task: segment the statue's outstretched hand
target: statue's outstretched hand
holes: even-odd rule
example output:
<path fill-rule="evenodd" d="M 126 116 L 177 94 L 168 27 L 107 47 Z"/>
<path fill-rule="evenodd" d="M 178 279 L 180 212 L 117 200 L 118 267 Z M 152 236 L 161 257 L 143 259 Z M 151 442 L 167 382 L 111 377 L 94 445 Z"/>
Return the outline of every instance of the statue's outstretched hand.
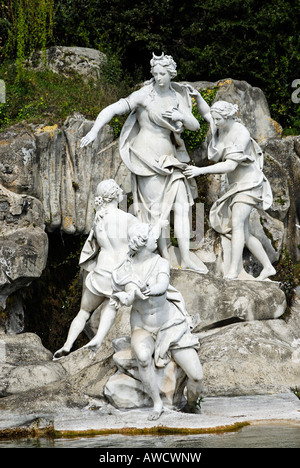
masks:
<path fill-rule="evenodd" d="M 195 166 L 187 166 L 187 167 L 183 172 L 184 175 L 189 179 L 197 176 L 203 174 L 202 170 L 203 169 Z"/>
<path fill-rule="evenodd" d="M 92 130 L 86 134 L 86 136 L 81 139 L 81 144 L 80 146 L 81 148 L 86 146 L 88 145 L 96 139 L 97 135 L 97 133 Z"/>

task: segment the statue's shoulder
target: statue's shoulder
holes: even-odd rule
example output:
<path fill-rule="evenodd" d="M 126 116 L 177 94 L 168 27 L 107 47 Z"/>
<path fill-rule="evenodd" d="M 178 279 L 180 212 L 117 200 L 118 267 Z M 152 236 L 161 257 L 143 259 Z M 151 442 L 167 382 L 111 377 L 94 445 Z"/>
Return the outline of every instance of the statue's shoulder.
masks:
<path fill-rule="evenodd" d="M 193 88 L 190 85 L 182 83 L 174 82 L 172 82 L 172 87 L 175 92 L 180 96 L 182 102 L 183 102 L 187 103 L 190 108 L 191 106 L 191 99 L 194 92 Z"/>
<path fill-rule="evenodd" d="M 159 271 L 160 272 L 169 274 L 170 272 L 170 264 L 168 260 L 162 257 L 158 254 L 157 268 Z"/>
<path fill-rule="evenodd" d="M 142 104 L 148 96 L 150 96 L 153 91 L 153 85 L 149 84 L 144 84 L 141 88 L 137 89 L 134 91 L 126 98 L 132 108 L 136 107 L 138 105 Z"/>
<path fill-rule="evenodd" d="M 196 91 L 188 84 L 186 83 L 172 82 L 172 86 L 175 91 L 182 95 L 191 94 Z"/>
<path fill-rule="evenodd" d="M 232 127 L 232 131 L 234 135 L 238 137 L 238 138 L 246 143 L 248 143 L 249 142 L 251 138 L 249 130 L 240 122 L 239 121 L 235 121 Z"/>

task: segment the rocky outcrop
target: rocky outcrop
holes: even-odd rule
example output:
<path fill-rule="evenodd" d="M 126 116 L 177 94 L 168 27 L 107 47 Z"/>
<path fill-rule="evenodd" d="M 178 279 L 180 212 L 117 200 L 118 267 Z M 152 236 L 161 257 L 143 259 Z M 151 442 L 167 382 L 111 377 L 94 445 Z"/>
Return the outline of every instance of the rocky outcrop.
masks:
<path fill-rule="evenodd" d="M 282 127 L 275 121 L 271 117 L 268 104 L 263 91 L 259 88 L 253 87 L 245 81 L 241 81 L 228 78 L 213 82 L 202 81 L 191 83 L 196 89 L 208 88 L 210 89 L 217 88 L 217 92 L 215 97 L 215 101 L 223 100 L 239 105 L 239 112 L 238 116 L 249 131 L 252 137 L 259 143 L 268 138 L 280 138 L 282 135 Z"/>
<path fill-rule="evenodd" d="M 24 123 L 16 125 L 1 133 L 0 156 L 0 220 L 1 224 L 0 235 L 1 240 L 0 247 L 1 252 L 0 267 L 0 306 L 5 307 L 6 299 L 10 294 L 27 285 L 35 278 L 39 278 L 47 262 L 48 241 L 46 232 L 51 232 L 58 228 L 67 235 L 88 234 L 94 218 L 94 199 L 98 183 L 105 178 L 114 178 L 128 193 L 130 189 L 130 174 L 121 162 L 118 150 L 118 143 L 113 140 L 111 129 L 108 125 L 89 148 L 80 149 L 80 140 L 90 129 L 93 123 L 85 119 L 82 115 L 77 114 L 68 118 L 62 128 L 56 126 L 28 125 Z"/>
<path fill-rule="evenodd" d="M 299 388 L 300 342 L 299 338 L 300 316 L 300 302 L 298 298 L 292 308 L 289 318 L 285 320 L 280 319 L 272 320 L 254 321 L 234 324 L 204 332 L 199 334 L 201 346 L 199 354 L 202 363 L 207 394 L 212 395 L 234 395 L 279 393 Z"/>
<path fill-rule="evenodd" d="M 11 334 L 0 333 L 0 409 L 16 411 L 21 407 L 28 413 L 41 412 L 56 412 L 62 408 L 85 407 L 93 401 L 101 405 L 105 404 L 105 396 L 112 403 L 124 407 L 131 401 L 131 407 L 139 407 L 143 404 L 149 405 L 149 401 L 137 376 L 134 360 L 130 354 L 126 336 L 130 335 L 129 316 L 129 309 L 123 308 L 103 345 L 96 354 L 85 348 L 75 351 L 59 360 L 53 361 L 51 352 L 44 348 L 39 337 L 33 333 Z M 247 311 L 247 304 L 242 302 L 248 298 L 245 286 L 239 281 L 229 281 L 227 295 L 222 307 L 228 309 L 227 315 L 237 319 L 220 323 L 218 313 L 214 308 L 212 291 L 202 291 L 201 305 L 194 303 L 191 292 L 195 287 L 196 273 L 176 271 L 172 284 L 180 283 L 185 297 L 187 309 L 193 318 L 198 314 L 210 325 L 205 327 L 202 321 L 194 331 L 198 336 L 200 344 L 199 355 L 204 370 L 204 395 L 210 396 L 259 394 L 289 392 L 291 388 L 299 387 L 300 342 L 299 338 L 300 320 L 300 299 L 298 296 L 287 318 L 269 318 L 262 310 L 260 320 L 254 320 L 240 313 L 244 304 Z M 174 388 L 182 389 L 184 378 L 179 369 L 161 369 L 160 382 L 166 406 L 173 406 Z M 249 305 L 257 303 L 257 297 L 266 295 L 265 287 L 267 283 L 257 283 L 255 296 Z M 269 300 L 275 304 L 274 292 L 279 286 L 270 283 Z M 277 317 L 282 313 L 282 296 L 277 292 L 279 299 Z M 220 301 L 225 288 L 221 289 L 218 296 Z M 123 389 L 121 393 L 114 391 L 121 386 Z M 208 319 L 210 307 L 213 317 Z M 235 308 L 239 301 L 241 309 Z M 178 405 L 182 400 L 174 400 Z M 126 376 L 124 381 L 124 367 Z"/>
<path fill-rule="evenodd" d="M 278 283 L 270 282 L 246 281 L 228 281 L 213 274 L 201 275 L 193 272 L 176 270 L 172 270 L 171 279 L 172 285 L 180 291 L 184 298 L 187 309 L 191 315 L 198 313 L 200 317 L 200 321 L 195 330 L 198 332 L 208 329 L 236 322 L 266 320 L 278 318 L 283 315 L 286 309 L 286 298 Z"/>
<path fill-rule="evenodd" d="M 48 243 L 48 238 L 44 228 L 44 215 L 41 202 L 32 196 L 17 194 L 9 190 L 0 184 L 0 210 L 1 232 L 0 255 L 0 306 L 5 307 L 6 303 L 6 298 L 16 291 L 23 287 L 28 285 L 34 279 L 40 277 L 47 261 Z"/>
<path fill-rule="evenodd" d="M 101 67 L 106 61 L 106 54 L 94 49 L 81 47 L 54 46 L 46 50 L 45 54 L 39 51 L 34 52 L 31 57 L 27 62 L 27 66 L 29 66 L 40 70 L 45 68 L 45 61 L 46 63 L 47 69 L 67 77 L 74 75 L 74 73 L 78 74 L 86 80 L 95 80 L 99 78 L 101 74 Z"/>
<path fill-rule="evenodd" d="M 26 193 L 38 199 L 42 205 L 46 230 L 50 232 L 59 228 L 65 233 L 70 234 L 88 233 L 91 227 L 94 215 L 94 200 L 97 184 L 105 178 L 114 178 L 126 191 L 130 191 L 130 176 L 128 170 L 122 165 L 118 150 L 118 143 L 113 140 L 111 128 L 107 125 L 93 144 L 86 148 L 80 148 L 80 140 L 90 129 L 94 122 L 86 120 L 81 114 L 75 114 L 67 119 L 62 128 L 56 125 L 50 126 L 20 124 L 10 128 L 1 134 L 0 159 L 0 183 L 10 190 L 19 193 Z"/>
<path fill-rule="evenodd" d="M 274 211 L 274 202 L 270 212 L 272 215 L 284 222 L 285 230 L 285 245 L 295 259 L 300 260 L 300 230 L 299 226 L 300 212 L 300 153 L 299 148 L 300 140 L 300 136 L 292 136 L 281 139 L 269 139 L 264 142 L 262 146 L 266 156 L 265 158 L 267 162 L 265 171 L 267 176 L 270 177 L 272 188 L 277 209 Z"/>

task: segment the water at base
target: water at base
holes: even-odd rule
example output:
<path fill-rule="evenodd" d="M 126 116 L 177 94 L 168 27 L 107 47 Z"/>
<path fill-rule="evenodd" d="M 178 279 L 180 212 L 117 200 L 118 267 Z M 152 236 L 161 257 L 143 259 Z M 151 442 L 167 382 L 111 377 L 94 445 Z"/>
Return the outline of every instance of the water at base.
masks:
<path fill-rule="evenodd" d="M 100 448 L 124 448 L 128 449 L 133 448 L 240 448 L 300 448 L 300 427 L 286 426 L 247 426 L 236 432 L 217 434 L 181 435 L 162 435 L 158 436 L 146 435 L 125 436 L 121 435 L 97 436 L 90 437 L 49 439 L 45 438 L 33 439 L 9 440 L 0 440 L 0 448 Z"/>

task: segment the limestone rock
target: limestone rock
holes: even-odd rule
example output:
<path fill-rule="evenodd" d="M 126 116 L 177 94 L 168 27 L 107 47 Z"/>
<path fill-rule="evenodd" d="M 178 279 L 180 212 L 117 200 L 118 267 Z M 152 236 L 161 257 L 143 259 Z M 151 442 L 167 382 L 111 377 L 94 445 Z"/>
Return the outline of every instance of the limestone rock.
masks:
<path fill-rule="evenodd" d="M 34 136 L 30 127 L 25 124 L 17 124 L 0 133 L 0 183 L 5 187 L 15 193 L 23 193 L 35 196 L 37 192 L 36 190 L 38 183 L 36 168 L 36 144 Z"/>
<path fill-rule="evenodd" d="M 106 60 L 106 55 L 103 53 L 97 50 L 89 48 L 79 47 L 53 46 L 46 50 L 45 58 L 43 57 L 43 53 L 39 51 L 34 52 L 30 59 L 27 62 L 27 66 L 39 69 L 44 69 L 44 59 L 46 59 L 47 67 L 55 73 L 61 74 L 67 77 L 72 76 L 72 73 L 76 72 L 85 79 L 98 79 L 101 73 L 101 67 Z"/>
<path fill-rule="evenodd" d="M 222 328 L 200 333 L 199 337 L 201 345 L 199 355 L 203 367 L 205 392 L 209 395 L 243 395 L 287 392 L 292 388 L 299 388 L 300 379 L 299 375 L 300 355 L 299 328 L 299 302 L 293 309 L 291 318 L 287 322 L 282 319 L 262 321 L 256 321 L 232 324 Z"/>
<path fill-rule="evenodd" d="M 214 101 L 224 100 L 230 102 L 239 106 L 239 117 L 250 133 L 253 138 L 259 143 L 268 138 L 280 138 L 282 134 L 282 129 L 280 125 L 271 118 L 268 104 L 263 91 L 259 88 L 253 87 L 245 81 L 240 81 L 229 78 L 220 80 L 216 82 L 197 82 L 191 83 L 196 89 L 207 88 L 218 88 Z"/>
<path fill-rule="evenodd" d="M 265 142 L 262 147 L 266 154 L 267 170 L 269 173 L 273 172 L 273 178 L 270 180 L 273 191 L 275 188 L 275 203 L 277 201 L 277 213 L 286 214 L 284 219 L 285 229 L 285 239 L 284 246 L 287 247 L 291 254 L 295 259 L 300 260 L 300 249 L 297 247 L 300 243 L 300 229 L 298 228 L 300 216 L 300 169 L 299 146 L 299 137 L 287 137 L 282 139 L 271 139 Z M 270 158 L 276 161 L 280 169 L 278 170 L 274 164 L 269 164 Z M 274 217 L 274 203 L 271 209 L 271 213 Z M 288 211 L 285 210 L 288 206 Z"/>
<path fill-rule="evenodd" d="M 274 319 L 279 317 L 285 312 L 286 306 L 286 302 L 285 295 L 277 283 L 267 281 L 263 282 L 249 281 L 229 281 L 211 274 L 203 275 L 188 271 L 172 270 L 171 277 L 171 284 L 180 291 L 184 299 L 188 313 L 192 316 L 198 313 L 200 317 L 200 322 L 195 331 L 211 328 L 234 322 L 243 321 L 252 321 Z"/>
<path fill-rule="evenodd" d="M 11 334 L 5 334 L 0 334 L 0 338 L 3 348 L 2 362 L 13 366 L 24 365 L 30 365 L 45 362 L 50 362 L 52 359 L 52 353 L 43 346 L 40 338 L 35 333 L 25 333 L 17 335 Z"/>
<path fill-rule="evenodd" d="M 48 249 L 48 237 L 44 231 L 43 214 L 41 203 L 33 197 L 25 195 L 18 195 L 8 190 L 0 184 L 0 219 L 1 223 L 0 240 L 0 298 L 1 304 L 5 309 L 6 298 L 11 294 L 40 276 L 46 264 Z"/>
<path fill-rule="evenodd" d="M 0 369 L 1 375 L 1 380 L 0 393 L 2 397 L 8 395 L 22 392 L 41 387 L 51 382 L 61 379 L 66 372 L 60 364 L 52 362 L 52 353 L 43 347 L 40 339 L 36 334 L 30 333 L 25 333 L 20 335 L 10 334 L 0 334 L 0 340 L 2 352 Z"/>
<path fill-rule="evenodd" d="M 105 178 L 114 178 L 127 194 L 131 189 L 131 175 L 120 159 L 118 148 L 118 142 L 113 140 L 111 128 L 107 125 L 92 145 L 86 148 L 80 148 L 81 138 L 92 128 L 93 122 L 86 120 L 81 114 L 74 114 L 68 118 L 62 128 L 55 125 L 51 126 L 35 125 L 18 125 L 12 127 L 1 134 L 0 159 L 0 183 L 13 192 L 30 194 L 35 197 L 41 202 L 46 228 L 50 232 L 58 228 L 68 234 L 89 233 L 94 216 L 94 198 L 98 183 Z"/>
<path fill-rule="evenodd" d="M 116 373 L 109 378 L 104 388 L 104 395 L 112 405 L 120 409 L 124 409 L 141 408 L 147 406 L 152 406 L 153 402 L 144 388 L 139 376 L 136 359 L 133 357 L 130 345 L 130 336 L 114 340 L 115 353 L 113 357 L 115 363 L 118 369 Z M 183 393 L 186 377 L 182 370 L 175 362 L 171 361 L 163 368 L 155 368 L 155 372 L 158 386 L 162 400 L 166 406 L 173 407 L 180 407 L 184 400 Z"/>
<path fill-rule="evenodd" d="M 49 399 L 46 406 L 56 408 L 60 405 L 66 405 L 68 400 L 70 404 L 76 404 L 77 400 L 85 400 L 84 394 L 95 391 L 95 385 L 97 381 L 97 396 L 101 396 L 106 379 L 116 370 L 108 359 L 111 353 L 95 356 L 91 359 L 90 351 L 86 349 L 81 349 L 60 360 L 54 361 L 52 353 L 43 346 L 39 337 L 32 333 L 23 333 L 19 335 L 0 333 L 0 398 L 0 405 L 6 401 L 16 401 L 13 396 L 16 395 L 19 399 L 19 405 L 22 405 L 23 398 L 27 400 L 28 408 L 31 397 L 38 389 L 39 399 Z M 72 392 L 63 393 L 67 385 L 73 386 L 73 401 L 71 396 Z M 31 407 L 30 411 L 34 411 L 35 403 L 31 402 Z M 41 411 L 42 405 L 38 407 Z"/>

